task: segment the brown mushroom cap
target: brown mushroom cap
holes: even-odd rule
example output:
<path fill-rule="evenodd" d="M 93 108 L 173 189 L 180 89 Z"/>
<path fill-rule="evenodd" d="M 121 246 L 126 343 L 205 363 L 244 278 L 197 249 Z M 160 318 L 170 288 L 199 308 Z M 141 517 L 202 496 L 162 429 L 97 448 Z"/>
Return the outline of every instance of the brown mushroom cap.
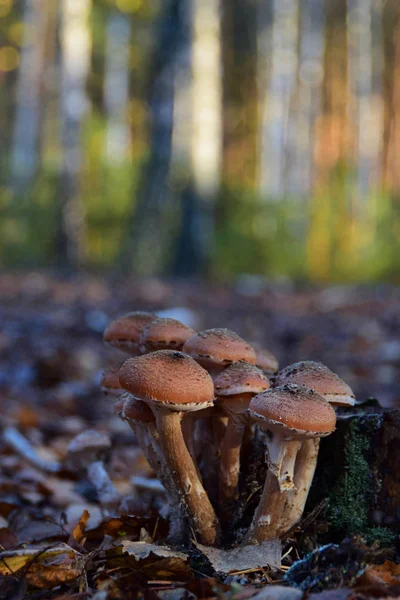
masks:
<path fill-rule="evenodd" d="M 354 393 L 350 387 L 336 374 L 323 364 L 312 361 L 301 361 L 285 367 L 278 375 L 276 381 L 277 387 L 286 383 L 291 383 L 305 386 L 314 390 L 320 395 L 330 402 L 335 403 L 335 398 L 338 403 L 343 403 L 343 400 L 348 399 L 345 403 L 349 404 L 354 397 Z"/>
<path fill-rule="evenodd" d="M 212 405 L 214 397 L 214 388 L 212 379 L 206 371 L 188 355 L 172 350 L 161 350 L 141 356 L 129 359 L 122 365 L 119 376 L 122 387 L 139 399 L 156 406 L 163 406 L 171 410 L 182 411 L 199 410 L 208 406 Z"/>
<path fill-rule="evenodd" d="M 106 343 L 125 351 L 138 350 L 138 346 L 141 333 L 144 327 L 157 318 L 156 315 L 147 312 L 135 311 L 126 314 L 112 321 L 105 330 L 103 338 Z"/>
<path fill-rule="evenodd" d="M 118 396 L 124 391 L 119 381 L 119 366 L 114 366 L 105 369 L 102 374 L 100 384 L 101 389 L 104 393 Z"/>
<path fill-rule="evenodd" d="M 330 434 L 335 429 L 336 415 L 331 405 L 314 391 L 306 387 L 293 384 L 288 384 L 270 389 L 254 397 L 250 402 L 249 411 L 252 418 L 265 425 L 267 429 L 274 431 L 290 432 L 294 435 L 299 434 L 320 437 Z"/>
<path fill-rule="evenodd" d="M 272 374 L 277 372 L 279 368 L 279 364 L 278 360 L 274 354 L 268 350 L 262 347 L 257 344 L 252 344 L 256 352 L 256 364 L 259 368 L 268 373 Z"/>
<path fill-rule="evenodd" d="M 123 393 L 115 403 L 113 408 L 114 410 L 114 414 L 119 417 L 122 417 L 125 400 L 124 395 Z"/>
<path fill-rule="evenodd" d="M 136 422 L 149 423 L 154 422 L 155 418 L 151 409 L 146 403 L 137 399 L 133 397 L 128 393 L 124 403 L 122 414 L 122 418 L 128 421 L 131 420 Z"/>
<path fill-rule="evenodd" d="M 157 318 L 144 327 L 140 337 L 140 347 L 143 352 L 149 352 L 164 349 L 173 349 L 180 350 L 187 339 L 196 333 L 194 330 L 175 319 L 171 318 Z"/>
<path fill-rule="evenodd" d="M 215 391 L 218 396 L 228 396 L 245 393 L 257 394 L 266 390 L 270 387 L 270 383 L 266 375 L 258 368 L 254 365 L 241 361 L 230 365 L 215 378 L 214 383 Z"/>
<path fill-rule="evenodd" d="M 183 347 L 183 351 L 191 356 L 203 366 L 207 368 L 213 367 L 226 366 L 234 362 L 245 361 L 251 364 L 255 364 L 256 360 L 256 354 L 254 349 L 250 345 L 234 332 L 223 328 L 216 328 L 197 333 L 189 338 L 185 343 Z"/>

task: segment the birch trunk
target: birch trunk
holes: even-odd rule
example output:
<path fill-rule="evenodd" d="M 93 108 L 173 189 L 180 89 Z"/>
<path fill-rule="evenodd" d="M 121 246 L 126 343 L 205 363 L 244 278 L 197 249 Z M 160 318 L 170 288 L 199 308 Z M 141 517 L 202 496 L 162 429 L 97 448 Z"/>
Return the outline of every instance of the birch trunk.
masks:
<path fill-rule="evenodd" d="M 11 163 L 11 184 L 14 194 L 19 195 L 26 191 L 35 175 L 39 157 L 39 140 L 42 111 L 42 91 L 45 62 L 45 48 L 47 20 L 50 13 L 45 0 L 26 0 L 23 18 L 24 33 L 17 87 L 16 108 L 12 140 Z"/>
<path fill-rule="evenodd" d="M 263 103 L 263 123 L 260 148 L 259 189 L 262 194 L 272 199 L 279 199 L 285 192 L 285 155 L 287 146 L 288 124 L 291 98 L 295 87 L 298 57 L 297 53 L 298 33 L 298 0 L 274 0 L 273 7 L 271 66 L 269 81 Z"/>
<path fill-rule="evenodd" d="M 59 225 L 60 229 L 57 241 L 58 259 L 61 266 L 77 267 L 83 258 L 84 212 L 79 195 L 80 186 L 79 181 L 82 163 L 81 127 L 83 119 L 89 108 L 89 102 L 86 91 L 86 85 L 90 62 L 90 34 L 88 24 L 88 19 L 91 6 L 90 0 L 62 0 L 60 41 L 61 45 L 61 129 L 63 156 L 61 169 L 59 199 L 59 208 L 60 212 Z"/>
<path fill-rule="evenodd" d="M 123 14 L 113 13 L 108 17 L 106 37 L 106 59 L 104 89 L 104 99 L 107 118 L 107 125 L 105 147 L 105 158 L 107 163 L 117 165 L 126 161 L 129 155 L 130 135 L 127 113 L 129 101 L 129 57 L 130 23 L 128 18 Z"/>
<path fill-rule="evenodd" d="M 324 37 L 324 26 L 325 22 L 324 3 L 319 0 L 306 0 L 301 4 L 300 27 L 300 54 L 294 114 L 288 133 L 288 148 L 286 163 L 287 192 L 291 195 L 306 197 L 310 194 L 313 184 L 314 146 L 315 123 L 321 108 L 321 91 L 323 77 Z"/>

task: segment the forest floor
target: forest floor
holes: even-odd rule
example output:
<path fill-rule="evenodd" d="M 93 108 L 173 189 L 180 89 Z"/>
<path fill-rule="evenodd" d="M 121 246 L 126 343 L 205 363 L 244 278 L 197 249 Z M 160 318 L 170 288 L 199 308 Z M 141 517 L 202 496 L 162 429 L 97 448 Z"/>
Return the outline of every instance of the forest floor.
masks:
<path fill-rule="evenodd" d="M 400 407 L 400 289 L 389 285 L 367 286 L 298 287 L 286 282 L 272 284 L 256 277 L 241 277 L 234 286 L 212 285 L 194 281 L 134 280 L 106 280 L 95 276 L 56 278 L 44 273 L 2 274 L 0 278 L 0 550 L 0 599 L 48 598 L 104 600 L 143 597 L 150 600 L 193 600 L 206 598 L 299 600 L 312 591 L 311 598 L 366 598 L 400 597 L 400 568 L 396 560 L 396 544 L 387 552 L 377 547 L 366 547 L 362 539 L 349 540 L 327 550 L 331 555 L 320 560 L 320 564 L 331 565 L 329 575 L 324 571 L 316 586 L 290 587 L 285 575 L 296 560 L 305 557 L 304 528 L 284 543 L 282 564 L 273 569 L 261 565 L 235 572 L 217 571 L 199 551 L 179 552 L 159 548 L 168 530 L 163 517 L 163 497 L 129 427 L 113 415 L 113 402 L 99 391 L 100 370 L 119 360 L 102 342 L 102 332 L 110 319 L 131 310 L 147 310 L 178 318 L 198 330 L 214 327 L 227 327 L 275 352 L 282 366 L 303 359 L 317 360 L 326 364 L 352 386 L 358 399 L 377 398 L 383 407 Z M 109 443 L 106 459 L 107 471 L 119 495 L 125 499 L 119 512 L 105 509 L 88 477 L 65 461 L 70 440 L 88 428 L 104 435 Z M 313 557 L 306 570 L 318 572 Z"/>

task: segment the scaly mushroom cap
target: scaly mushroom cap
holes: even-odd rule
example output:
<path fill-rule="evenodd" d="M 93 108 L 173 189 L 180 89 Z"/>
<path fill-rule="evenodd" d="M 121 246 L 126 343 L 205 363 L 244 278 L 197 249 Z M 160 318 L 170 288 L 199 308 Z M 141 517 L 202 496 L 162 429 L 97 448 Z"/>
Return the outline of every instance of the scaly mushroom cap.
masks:
<path fill-rule="evenodd" d="M 125 420 L 138 422 L 145 423 L 151 423 L 155 421 L 155 418 L 151 409 L 146 403 L 135 398 L 130 394 L 126 393 L 124 404 L 121 417 Z"/>
<path fill-rule="evenodd" d="M 266 390 L 270 387 L 270 383 L 267 377 L 262 370 L 251 364 L 243 361 L 233 363 L 215 378 L 214 383 L 215 391 L 218 396 L 228 396 L 245 393 L 258 394 Z"/>
<path fill-rule="evenodd" d="M 106 394 L 110 394 L 114 396 L 119 397 L 124 391 L 120 384 L 119 379 L 119 366 L 114 366 L 105 369 L 102 374 L 100 382 L 100 386 L 102 391 Z"/>
<path fill-rule="evenodd" d="M 354 405 L 355 399 L 352 389 L 336 374 L 323 364 L 312 361 L 301 361 L 285 367 L 278 375 L 276 381 L 277 386 L 287 383 L 302 385 L 314 390 L 326 400 L 332 404 L 345 405 Z"/>
<path fill-rule="evenodd" d="M 265 428 L 274 432 L 279 432 L 293 439 L 297 437 L 323 437 L 333 432 L 336 424 L 336 414 L 331 405 L 313 390 L 293 384 L 286 384 L 280 387 L 272 388 L 254 397 L 251 401 L 249 407 L 250 416 L 257 421 Z"/>
<path fill-rule="evenodd" d="M 191 337 L 196 332 L 176 319 L 170 318 L 157 318 L 147 325 L 143 330 L 140 337 L 140 347 L 142 352 L 149 352 L 163 349 L 180 350 L 187 339 Z"/>
<path fill-rule="evenodd" d="M 258 345 L 252 344 L 256 352 L 256 363 L 257 367 L 270 374 L 273 374 L 277 372 L 279 368 L 278 360 L 274 354 L 268 350 Z"/>
<path fill-rule="evenodd" d="M 221 403 L 224 410 L 228 416 L 240 415 L 244 415 L 251 399 L 253 396 L 266 390 L 270 387 L 270 383 L 266 375 L 257 366 L 241 361 L 232 364 L 219 374 L 214 380 L 214 386 L 218 401 Z M 247 414 L 244 421 L 247 422 Z"/>
<path fill-rule="evenodd" d="M 205 368 L 225 367 L 234 362 L 245 361 L 251 364 L 255 364 L 256 360 L 256 355 L 255 351 L 250 345 L 234 332 L 223 328 L 216 328 L 197 333 L 189 338 L 185 343 L 183 347 L 183 351 L 191 356 Z"/>
<path fill-rule="evenodd" d="M 135 311 L 126 314 L 111 322 L 105 330 L 103 338 L 106 343 L 123 351 L 131 353 L 139 353 L 139 341 L 141 333 L 145 326 L 157 318 L 156 315 L 147 312 Z"/>
<path fill-rule="evenodd" d="M 214 388 L 212 379 L 209 375 L 195 360 L 181 352 L 170 350 L 161 350 L 141 356 L 129 359 L 122 365 L 119 376 L 122 387 L 138 399 L 155 406 L 162 407 L 177 411 L 188 411 L 199 410 L 212 405 L 214 397 Z"/>

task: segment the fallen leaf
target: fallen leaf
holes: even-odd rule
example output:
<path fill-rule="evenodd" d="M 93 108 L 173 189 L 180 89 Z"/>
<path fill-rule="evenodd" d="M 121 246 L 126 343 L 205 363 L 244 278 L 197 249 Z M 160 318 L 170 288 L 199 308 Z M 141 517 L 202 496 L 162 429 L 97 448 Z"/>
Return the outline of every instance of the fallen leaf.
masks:
<path fill-rule="evenodd" d="M 182 552 L 175 551 L 165 546 L 158 546 L 154 544 L 143 542 L 122 541 L 121 544 L 123 551 L 129 554 L 130 556 L 134 556 L 136 560 L 142 560 L 149 557 L 151 553 L 158 557 L 169 558 L 178 558 L 183 560 L 184 562 L 188 560 L 188 555 Z"/>
<path fill-rule="evenodd" d="M 384 584 L 391 585 L 400 585 L 400 565 L 388 560 L 380 565 L 370 565 L 360 579 L 360 583 L 368 585 Z"/>
<path fill-rule="evenodd" d="M 193 575 L 188 565 L 188 555 L 182 552 L 175 551 L 165 546 L 161 546 L 141 541 L 135 542 L 123 540 L 118 547 L 114 545 L 113 551 L 120 549 L 120 555 L 124 562 L 128 561 L 129 567 L 137 571 L 142 572 L 145 577 L 150 580 L 173 580 L 186 581 L 191 579 Z M 117 561 L 119 565 L 122 561 Z"/>
<path fill-rule="evenodd" d="M 277 568 L 281 565 L 281 553 L 282 549 L 281 542 L 277 539 L 273 539 L 258 545 L 251 545 L 225 550 L 218 548 L 204 546 L 198 543 L 195 544 L 202 554 L 209 560 L 215 571 L 223 573 L 228 573 L 261 567 L 269 566 Z"/>
<path fill-rule="evenodd" d="M 266 585 L 251 598 L 251 600 L 299 600 L 303 597 L 304 593 L 302 591 L 295 588 L 287 587 L 276 585 Z"/>
<path fill-rule="evenodd" d="M 42 588 L 54 587 L 62 583 L 75 579 L 81 575 L 83 569 L 84 557 L 66 544 L 60 544 L 54 547 L 50 548 L 33 547 L 9 551 L 0 552 L 0 575 L 15 575 L 20 576 L 29 583 L 37 587 Z"/>
<path fill-rule="evenodd" d="M 79 521 L 75 527 L 72 532 L 72 537 L 80 544 L 84 538 L 85 536 L 85 532 L 86 528 L 90 515 L 90 513 L 85 509 L 82 514 L 82 515 L 79 520 Z"/>

